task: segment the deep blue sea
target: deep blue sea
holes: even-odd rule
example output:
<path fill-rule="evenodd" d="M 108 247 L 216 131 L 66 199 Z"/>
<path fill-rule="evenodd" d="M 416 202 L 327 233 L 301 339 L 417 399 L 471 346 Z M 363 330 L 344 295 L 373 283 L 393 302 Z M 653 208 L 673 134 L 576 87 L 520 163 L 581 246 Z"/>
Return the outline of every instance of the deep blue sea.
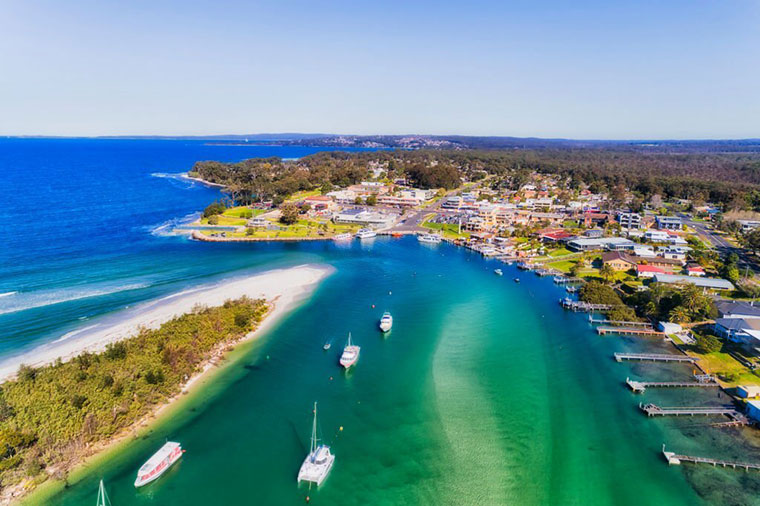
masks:
<path fill-rule="evenodd" d="M 199 160 L 237 161 L 259 156 L 300 157 L 325 149 L 305 147 L 215 145 L 200 141 L 60 139 L 0 139 L 0 330 L 0 359 L 66 334 L 67 330 L 80 327 L 90 318 L 206 280 L 232 272 L 271 263 L 273 257 L 236 254 L 237 248 L 220 248 L 167 235 L 172 225 L 187 220 L 221 195 L 219 191 L 180 177 Z"/>

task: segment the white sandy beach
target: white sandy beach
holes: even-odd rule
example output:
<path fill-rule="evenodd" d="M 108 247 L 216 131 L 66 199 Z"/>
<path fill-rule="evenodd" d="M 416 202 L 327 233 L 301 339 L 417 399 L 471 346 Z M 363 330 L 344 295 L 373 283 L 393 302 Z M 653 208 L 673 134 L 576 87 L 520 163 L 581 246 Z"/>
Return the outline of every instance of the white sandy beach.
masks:
<path fill-rule="evenodd" d="M 14 376 L 21 364 L 40 366 L 51 363 L 59 358 L 67 360 L 85 351 L 96 352 L 103 351 L 108 344 L 135 335 L 141 327 L 157 328 L 167 321 L 190 311 L 195 305 L 218 306 L 226 300 L 247 296 L 254 298 L 263 298 L 274 303 L 274 308 L 255 332 L 259 333 L 270 326 L 312 292 L 320 281 L 333 271 L 332 267 L 324 265 L 303 265 L 290 268 L 274 270 L 211 285 L 204 285 L 155 300 L 146 302 L 121 312 L 113 323 L 99 323 L 95 320 L 50 342 L 22 354 L 0 360 L 0 381 L 4 381 Z"/>

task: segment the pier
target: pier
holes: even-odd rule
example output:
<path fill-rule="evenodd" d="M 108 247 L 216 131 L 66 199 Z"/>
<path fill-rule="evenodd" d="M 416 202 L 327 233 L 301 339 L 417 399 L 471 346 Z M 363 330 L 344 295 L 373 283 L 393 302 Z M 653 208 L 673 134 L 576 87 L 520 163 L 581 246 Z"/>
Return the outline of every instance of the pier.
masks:
<path fill-rule="evenodd" d="M 696 381 L 684 382 L 658 382 L 636 381 L 626 378 L 626 383 L 634 393 L 644 393 L 647 388 L 669 388 L 692 387 L 719 387 L 719 385 L 710 375 L 695 375 Z"/>
<path fill-rule="evenodd" d="M 553 279 L 554 283 L 560 285 L 571 284 L 582 283 L 585 281 L 581 278 L 573 277 L 555 276 Z"/>
<path fill-rule="evenodd" d="M 743 425 L 749 422 L 745 415 L 736 410 L 733 406 L 701 407 L 663 407 L 653 404 L 643 404 L 639 403 L 639 408 L 649 416 L 719 416 L 723 415 L 731 418 L 735 425 Z"/>
<path fill-rule="evenodd" d="M 667 354 L 630 353 L 614 353 L 614 357 L 616 361 L 621 362 L 625 360 L 656 361 L 654 362 L 698 362 L 698 358 L 685 355 Z"/>
<path fill-rule="evenodd" d="M 666 451 L 664 443 L 662 449 L 662 453 L 669 465 L 679 465 L 683 462 L 699 463 L 712 465 L 713 466 L 730 467 L 734 469 L 743 469 L 748 472 L 751 469 L 756 470 L 760 470 L 760 464 L 754 463 L 738 462 L 719 459 L 681 455 L 671 452 Z"/>
<path fill-rule="evenodd" d="M 612 320 L 595 318 L 590 314 L 588 320 L 592 324 L 598 324 L 623 327 L 624 326 L 630 326 L 644 328 L 653 328 L 653 324 L 645 322 L 623 321 Z"/>
<path fill-rule="evenodd" d="M 664 332 L 657 331 L 652 328 L 642 328 L 620 327 L 607 327 L 599 326 L 596 330 L 599 335 L 614 334 L 641 336 L 664 336 Z"/>
<path fill-rule="evenodd" d="M 593 304 L 580 301 L 575 301 L 568 298 L 560 299 L 559 304 L 564 308 L 576 312 L 584 312 L 605 311 L 611 309 L 613 305 L 601 304 Z"/>

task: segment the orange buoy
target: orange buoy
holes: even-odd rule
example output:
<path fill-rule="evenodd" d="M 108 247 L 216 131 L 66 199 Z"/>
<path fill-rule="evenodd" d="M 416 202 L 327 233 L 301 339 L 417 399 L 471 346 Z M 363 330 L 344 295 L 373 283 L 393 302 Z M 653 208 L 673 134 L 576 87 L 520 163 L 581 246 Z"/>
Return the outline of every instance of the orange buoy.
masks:
<path fill-rule="evenodd" d="M 310 501 L 310 497 L 308 496 L 306 496 L 305 501 L 308 503 Z"/>

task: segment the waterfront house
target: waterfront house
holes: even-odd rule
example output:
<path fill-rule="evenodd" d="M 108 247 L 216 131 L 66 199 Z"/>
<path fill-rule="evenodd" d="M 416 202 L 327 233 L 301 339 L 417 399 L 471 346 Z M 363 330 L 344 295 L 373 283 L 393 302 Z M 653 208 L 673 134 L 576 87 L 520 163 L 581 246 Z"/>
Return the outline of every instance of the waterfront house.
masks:
<path fill-rule="evenodd" d="M 651 265 L 645 264 L 640 264 L 636 266 L 637 277 L 642 278 L 653 278 L 657 274 L 665 274 L 666 272 L 665 270 L 659 267 Z"/>
<path fill-rule="evenodd" d="M 333 199 L 328 196 L 324 195 L 318 195 L 304 198 L 302 203 L 309 205 L 313 211 L 319 214 L 323 214 L 329 212 L 335 211 L 338 208 Z"/>
<path fill-rule="evenodd" d="M 720 317 L 725 318 L 760 318 L 760 305 L 755 307 L 754 302 L 752 302 L 724 299 L 714 301 Z"/>
<path fill-rule="evenodd" d="M 624 253 L 617 251 L 610 251 L 612 252 L 607 252 L 602 255 L 602 261 L 603 265 L 609 265 L 614 271 L 623 272 L 635 268 L 637 264 L 635 260 Z"/>
<path fill-rule="evenodd" d="M 737 386 L 737 394 L 739 398 L 749 399 L 756 398 L 760 397 L 760 386 L 756 385 L 747 385 L 745 386 Z"/>
<path fill-rule="evenodd" d="M 746 403 L 747 410 L 747 414 L 752 420 L 756 421 L 760 421 L 760 400 L 748 400 Z"/>
<path fill-rule="evenodd" d="M 717 318 L 714 325 L 714 330 L 716 334 L 733 342 L 748 345 L 756 345 L 760 344 L 760 319 L 756 318 Z"/>

